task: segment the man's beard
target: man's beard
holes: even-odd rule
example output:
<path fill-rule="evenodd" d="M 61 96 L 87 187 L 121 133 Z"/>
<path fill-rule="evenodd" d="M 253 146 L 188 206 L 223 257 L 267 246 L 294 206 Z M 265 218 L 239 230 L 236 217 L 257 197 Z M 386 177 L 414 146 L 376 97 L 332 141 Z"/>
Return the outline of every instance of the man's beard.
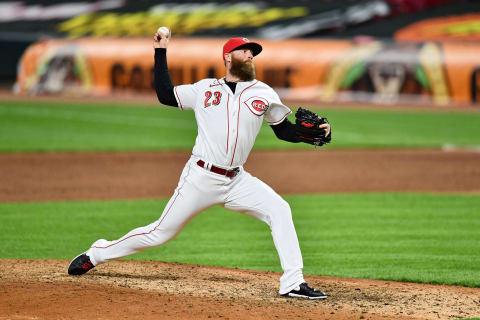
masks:
<path fill-rule="evenodd" d="M 242 81 L 250 81 L 254 80 L 256 75 L 255 72 L 255 68 L 253 62 L 254 61 L 249 60 L 245 62 L 241 60 L 234 57 L 232 57 L 230 72 L 232 75 L 237 77 Z"/>

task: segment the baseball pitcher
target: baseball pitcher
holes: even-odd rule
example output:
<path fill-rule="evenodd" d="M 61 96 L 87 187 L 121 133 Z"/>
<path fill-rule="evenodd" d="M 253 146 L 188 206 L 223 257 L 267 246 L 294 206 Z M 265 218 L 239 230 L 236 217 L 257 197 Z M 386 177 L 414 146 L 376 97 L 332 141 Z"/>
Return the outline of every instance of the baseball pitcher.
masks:
<path fill-rule="evenodd" d="M 297 110 L 295 125 L 286 118 L 292 111 L 283 104 L 275 91 L 266 84 L 255 79 L 254 57 L 262 51 L 262 45 L 241 37 L 232 38 L 225 43 L 222 52 L 226 73 L 222 79 L 204 79 L 192 84 L 173 86 L 168 71 L 166 55 L 171 33 L 160 30 L 154 35 L 155 65 L 155 87 L 158 98 L 162 104 L 178 108 L 183 111 L 193 110 L 197 122 L 198 133 L 192 153 L 181 174 L 178 185 L 159 219 L 149 225 L 134 229 L 119 239 L 111 241 L 100 239 L 93 243 L 89 249 L 72 260 L 67 271 L 72 275 L 81 275 L 98 265 L 114 259 L 130 255 L 151 247 L 159 246 L 174 238 L 190 220 L 209 207 L 220 204 L 228 209 L 252 216 L 269 225 L 283 271 L 280 281 L 279 294 L 288 297 L 299 297 L 311 299 L 323 299 L 327 297 L 323 291 L 312 288 L 305 282 L 302 272 L 303 262 L 289 204 L 265 183 L 244 170 L 243 165 L 246 161 L 264 120 L 269 124 L 278 138 L 292 143 L 303 142 L 318 146 L 328 143 L 331 138 L 331 128 L 327 121 L 309 110 L 301 109 Z"/>

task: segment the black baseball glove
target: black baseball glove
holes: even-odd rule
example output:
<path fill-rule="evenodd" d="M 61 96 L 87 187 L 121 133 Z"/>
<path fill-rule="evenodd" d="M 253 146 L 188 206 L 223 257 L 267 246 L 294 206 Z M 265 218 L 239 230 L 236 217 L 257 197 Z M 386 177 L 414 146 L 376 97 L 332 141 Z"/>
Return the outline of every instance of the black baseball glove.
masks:
<path fill-rule="evenodd" d="M 315 113 L 307 109 L 299 108 L 295 114 L 296 119 L 295 126 L 296 134 L 299 141 L 311 144 L 317 146 L 321 146 L 331 141 L 331 132 L 326 136 L 326 129 L 322 128 L 319 128 L 319 126 L 326 123 L 328 124 L 328 120 L 319 116 Z"/>

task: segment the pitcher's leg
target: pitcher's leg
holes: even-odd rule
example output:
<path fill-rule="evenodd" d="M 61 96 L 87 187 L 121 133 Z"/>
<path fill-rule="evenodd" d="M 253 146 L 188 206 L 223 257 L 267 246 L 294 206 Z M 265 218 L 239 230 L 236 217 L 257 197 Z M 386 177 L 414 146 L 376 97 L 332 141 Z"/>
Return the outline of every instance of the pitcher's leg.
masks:
<path fill-rule="evenodd" d="M 238 178 L 239 180 L 233 182 L 225 206 L 228 210 L 229 209 L 247 214 L 267 223 L 271 229 L 273 240 L 279 256 L 282 268 L 284 272 L 280 280 L 280 294 L 286 293 L 304 282 L 302 270 L 303 266 L 303 262 L 299 244 L 292 218 L 291 211 L 289 204 L 284 200 L 270 187 L 260 180 L 252 176 L 247 172 L 243 172 Z"/>
<path fill-rule="evenodd" d="M 190 220 L 210 206 L 218 202 L 214 193 L 207 194 L 199 190 L 198 186 L 201 180 L 203 186 L 209 183 L 207 179 L 198 176 L 198 171 L 191 167 L 190 169 L 188 163 L 173 195 L 166 206 L 160 218 L 156 221 L 146 226 L 134 229 L 119 239 L 114 241 L 109 241 L 102 239 L 95 242 L 87 252 L 93 265 L 101 264 L 110 260 L 130 255 L 151 247 L 159 246 L 174 238 Z"/>

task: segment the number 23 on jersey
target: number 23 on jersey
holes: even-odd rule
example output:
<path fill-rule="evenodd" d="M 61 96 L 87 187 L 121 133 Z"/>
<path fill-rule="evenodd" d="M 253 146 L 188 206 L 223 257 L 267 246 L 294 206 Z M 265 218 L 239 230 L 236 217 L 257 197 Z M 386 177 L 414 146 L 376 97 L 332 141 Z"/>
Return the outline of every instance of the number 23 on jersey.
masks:
<path fill-rule="evenodd" d="M 204 107 L 206 108 L 212 105 L 218 105 L 220 102 L 221 101 L 222 93 L 218 91 L 216 91 L 212 93 L 212 91 L 206 91 L 205 94 Z M 212 99 L 213 96 L 213 101 Z M 212 100 L 211 102 L 209 101 Z"/>

